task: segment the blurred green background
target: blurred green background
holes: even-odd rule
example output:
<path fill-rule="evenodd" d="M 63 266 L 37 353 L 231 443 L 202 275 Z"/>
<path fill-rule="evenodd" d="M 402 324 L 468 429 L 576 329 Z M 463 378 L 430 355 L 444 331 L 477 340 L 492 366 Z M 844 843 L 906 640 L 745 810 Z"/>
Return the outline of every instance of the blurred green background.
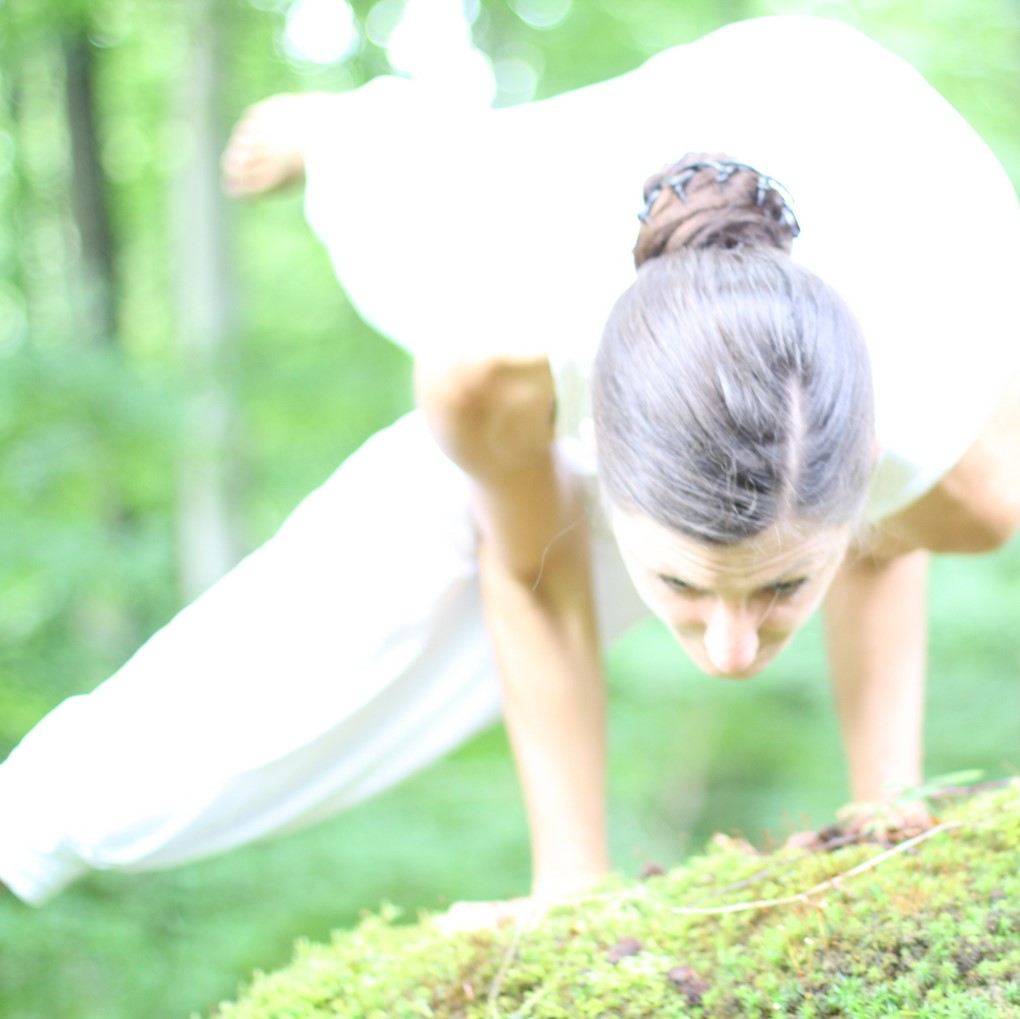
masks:
<path fill-rule="evenodd" d="M 274 92 L 350 88 L 387 69 L 404 0 L 302 0 L 0 0 L 0 756 L 63 697 L 93 687 L 196 591 L 260 540 L 367 435 L 410 405 L 407 360 L 357 321 L 303 220 L 300 194 L 232 207 L 218 196 L 216 160 L 233 120 L 246 105 Z M 232 995 L 249 971 L 282 965 L 299 935 L 320 938 L 386 899 L 413 913 L 464 898 L 497 898 L 523 893 L 528 881 L 526 834 L 504 735 L 497 729 L 405 785 L 321 827 L 169 873 L 87 879 L 38 911 L 0 896 L 0 1014 L 6 1019 L 182 1019 Z M 762 844 L 827 820 L 844 799 L 845 778 L 816 625 L 766 677 L 749 686 L 716 683 L 697 674 L 652 624 L 631 635 L 611 656 L 613 841 L 616 866 L 633 875 L 648 861 L 675 865 L 716 830 L 742 833 Z M 1020 181 L 1020 10 L 1014 0 L 476 0 L 465 7 L 474 42 L 495 67 L 499 104 L 545 95 L 629 69 L 652 53 L 738 18 L 766 13 L 810 13 L 853 23 L 915 63 L 973 123 Z M 939 561 L 933 576 L 928 775 L 978 767 L 994 778 L 1020 765 L 1020 544 L 994 556 Z M 934 167 L 954 201 L 953 167 Z M 329 15 L 331 29 L 308 32 L 308 24 Z"/>

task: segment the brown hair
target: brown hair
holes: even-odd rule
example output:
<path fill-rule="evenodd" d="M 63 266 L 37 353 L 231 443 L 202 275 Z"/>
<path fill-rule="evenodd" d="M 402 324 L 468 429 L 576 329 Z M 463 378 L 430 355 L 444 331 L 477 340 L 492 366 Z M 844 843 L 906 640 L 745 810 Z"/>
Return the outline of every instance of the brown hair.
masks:
<path fill-rule="evenodd" d="M 840 297 L 817 276 L 792 261 L 788 253 L 799 228 L 774 180 L 726 157 L 691 154 L 646 184 L 647 205 L 635 250 L 638 278 L 616 303 L 605 328 L 594 369 L 593 398 L 600 472 L 606 496 L 617 506 L 638 511 L 679 532 L 711 543 L 730 544 L 752 537 L 774 523 L 826 526 L 857 521 L 862 509 L 872 465 L 872 388 L 866 348 L 854 317 Z"/>

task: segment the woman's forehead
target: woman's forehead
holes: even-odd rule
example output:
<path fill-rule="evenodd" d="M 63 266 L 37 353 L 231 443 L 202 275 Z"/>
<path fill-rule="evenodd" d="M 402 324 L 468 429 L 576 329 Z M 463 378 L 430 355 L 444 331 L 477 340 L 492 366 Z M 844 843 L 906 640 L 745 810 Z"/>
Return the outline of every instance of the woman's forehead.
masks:
<path fill-rule="evenodd" d="M 850 528 L 845 526 L 808 530 L 777 525 L 747 540 L 731 545 L 716 545 L 703 542 L 665 527 L 644 514 L 632 511 L 613 510 L 612 516 L 613 529 L 624 556 L 649 571 L 673 576 L 697 586 L 709 586 L 699 581 L 736 580 L 766 584 L 794 575 L 808 575 L 824 568 L 843 555 L 849 542 Z"/>

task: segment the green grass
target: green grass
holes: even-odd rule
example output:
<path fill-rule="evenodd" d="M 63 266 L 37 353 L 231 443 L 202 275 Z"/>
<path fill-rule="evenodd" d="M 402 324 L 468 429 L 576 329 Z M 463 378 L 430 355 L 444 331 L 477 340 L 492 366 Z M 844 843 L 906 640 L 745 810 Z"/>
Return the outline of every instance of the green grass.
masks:
<path fill-rule="evenodd" d="M 495 898 L 520 894 L 527 885 L 527 839 L 504 735 L 497 729 L 400 787 L 320 827 L 175 871 L 148 875 L 96 875 L 37 911 L 7 896 L 0 899 L 0 1015 L 8 1019 L 181 1019 L 231 997 L 253 969 L 273 970 L 289 960 L 295 938 L 323 939 L 388 900 L 408 916 L 464 898 Z M 712 831 L 740 832 L 761 846 L 801 828 L 825 824 L 844 800 L 843 768 L 816 625 L 809 628 L 773 669 L 752 684 L 725 684 L 700 676 L 655 626 L 645 627 L 624 641 L 611 657 L 613 853 L 618 871 L 634 877 L 646 861 L 672 867 L 703 847 Z M 927 771 L 931 776 L 976 767 L 991 777 L 1015 773 L 1020 760 L 1020 542 L 994 557 L 939 560 L 934 568 Z"/>

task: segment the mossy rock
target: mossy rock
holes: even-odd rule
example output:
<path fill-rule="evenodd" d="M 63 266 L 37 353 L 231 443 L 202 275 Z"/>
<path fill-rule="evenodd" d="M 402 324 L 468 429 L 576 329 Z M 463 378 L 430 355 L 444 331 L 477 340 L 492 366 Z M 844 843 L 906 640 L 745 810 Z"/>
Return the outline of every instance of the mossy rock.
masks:
<path fill-rule="evenodd" d="M 443 936 L 427 916 L 414 925 L 399 925 L 387 911 L 335 936 L 330 945 L 301 944 L 291 966 L 271 975 L 258 975 L 237 1003 L 220 1005 L 217 1019 L 472 1019 L 590 1019 L 616 1017 L 910 1017 L 920 1019 L 1000 1019 L 1020 1016 L 1020 781 L 946 809 L 937 828 L 897 846 L 861 841 L 825 851 L 783 850 L 767 857 L 751 855 L 739 843 L 722 840 L 705 855 L 672 872 L 632 883 L 617 882 L 586 898 L 557 907 L 538 927 Z"/>

